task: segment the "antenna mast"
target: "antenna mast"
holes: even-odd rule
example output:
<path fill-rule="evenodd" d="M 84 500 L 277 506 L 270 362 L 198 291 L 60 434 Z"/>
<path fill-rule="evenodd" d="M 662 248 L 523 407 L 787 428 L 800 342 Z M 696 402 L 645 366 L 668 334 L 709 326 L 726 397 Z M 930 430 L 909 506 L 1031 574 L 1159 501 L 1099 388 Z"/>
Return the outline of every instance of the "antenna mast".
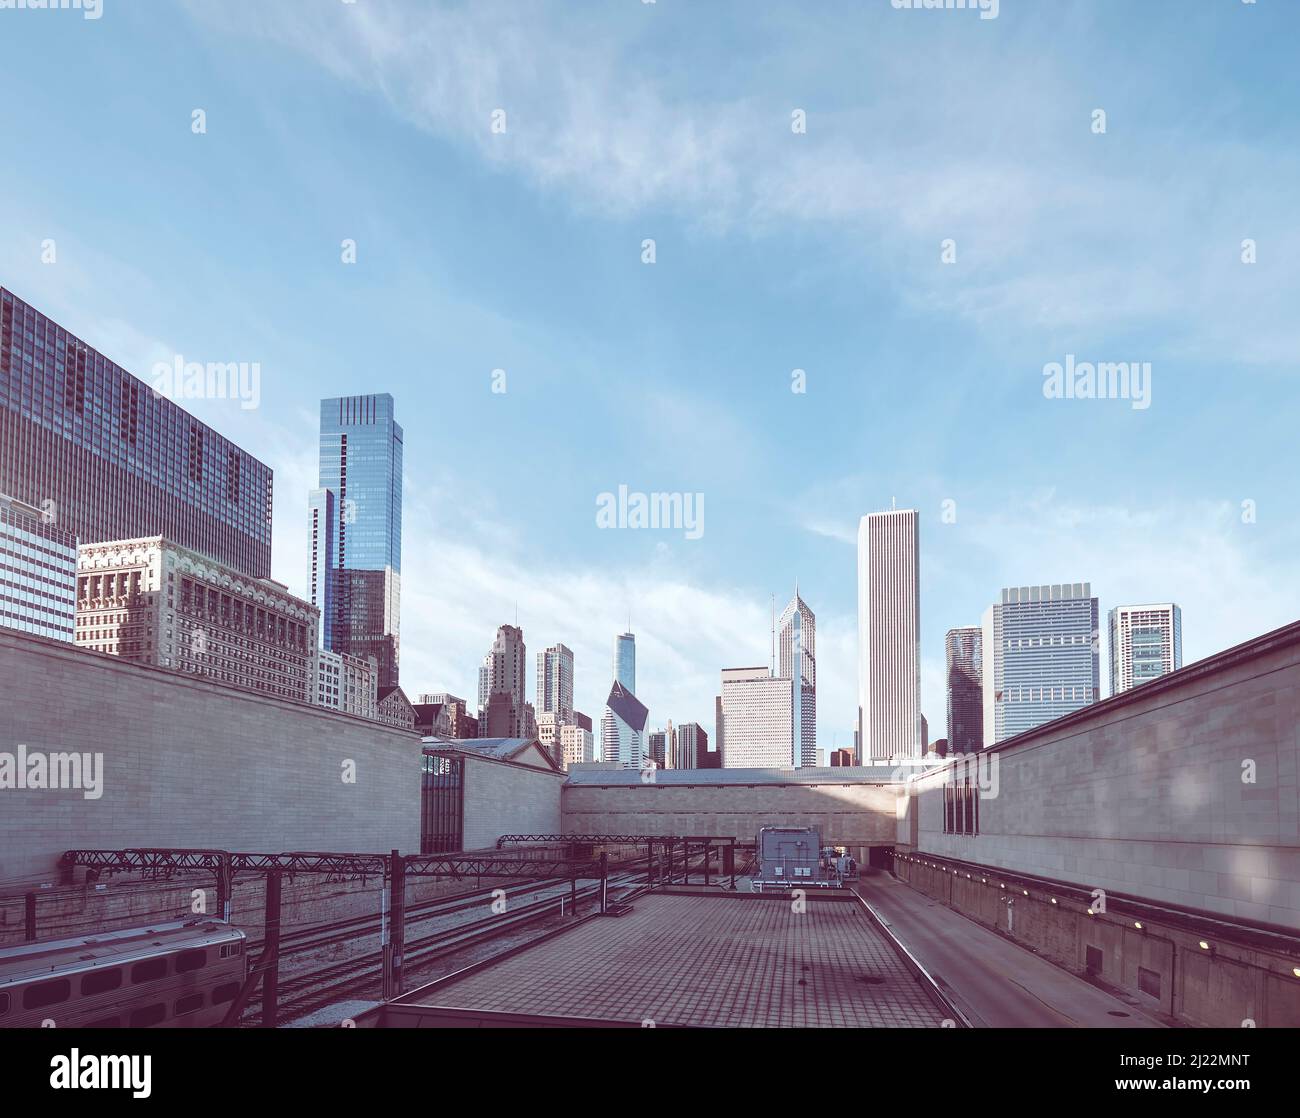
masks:
<path fill-rule="evenodd" d="M 775 595 L 771 594 L 771 651 L 770 676 L 775 678 Z"/>

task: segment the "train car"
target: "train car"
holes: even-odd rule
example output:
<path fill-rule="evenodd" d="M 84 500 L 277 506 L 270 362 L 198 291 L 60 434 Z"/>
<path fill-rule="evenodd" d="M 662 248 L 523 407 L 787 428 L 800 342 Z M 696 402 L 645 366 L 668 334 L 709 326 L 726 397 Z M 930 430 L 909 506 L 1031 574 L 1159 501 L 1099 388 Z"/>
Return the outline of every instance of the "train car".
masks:
<path fill-rule="evenodd" d="M 40 1027 L 48 1022 L 57 1027 L 114 1028 L 199 1027 L 220 1024 L 244 982 L 247 971 L 244 933 L 222 922 L 207 918 L 28 944 L 0 951 L 0 1028 Z"/>
<path fill-rule="evenodd" d="M 765 889 L 818 888 L 839 888 L 842 882 L 834 860 L 824 857 L 819 830 L 811 827 L 764 827 L 759 830 L 756 842 L 757 873 L 752 882 L 753 891 L 761 892 Z"/>

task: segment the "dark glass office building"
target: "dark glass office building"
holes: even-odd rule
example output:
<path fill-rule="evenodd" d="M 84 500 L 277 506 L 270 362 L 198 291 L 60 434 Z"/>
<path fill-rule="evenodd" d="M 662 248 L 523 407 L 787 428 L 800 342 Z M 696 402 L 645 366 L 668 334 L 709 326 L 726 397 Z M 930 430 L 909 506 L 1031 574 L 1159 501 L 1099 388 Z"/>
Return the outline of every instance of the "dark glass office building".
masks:
<path fill-rule="evenodd" d="M 388 393 L 322 400 L 320 414 L 319 488 L 311 492 L 309 516 L 312 601 L 322 612 L 322 641 L 329 650 L 377 660 L 379 688 L 398 686 L 400 597 L 403 434 L 394 417 L 394 400 Z"/>
<path fill-rule="evenodd" d="M 981 627 L 974 626 L 950 629 L 946 635 L 947 707 L 947 752 L 952 753 L 978 753 L 983 747 L 983 656 Z"/>
<path fill-rule="evenodd" d="M 253 577 L 269 577 L 271 556 L 272 470 L 8 291 L 0 287 L 0 492 L 47 512 L 52 522 L 84 543 L 162 536 Z"/>

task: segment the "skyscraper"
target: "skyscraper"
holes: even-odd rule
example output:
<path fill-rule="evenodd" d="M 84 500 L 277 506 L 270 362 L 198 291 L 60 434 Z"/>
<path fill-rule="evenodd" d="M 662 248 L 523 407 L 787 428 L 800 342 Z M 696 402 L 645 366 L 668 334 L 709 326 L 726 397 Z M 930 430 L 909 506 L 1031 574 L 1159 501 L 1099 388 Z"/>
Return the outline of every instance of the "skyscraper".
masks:
<path fill-rule="evenodd" d="M 218 561 L 238 573 L 262 579 L 271 575 L 272 470 L 169 399 L 9 292 L 0 287 L 0 492 L 40 510 L 44 523 L 75 536 L 80 544 L 159 536 Z"/>
<path fill-rule="evenodd" d="M 708 734 L 698 723 L 688 722 L 680 725 L 676 728 L 673 745 L 673 759 L 670 767 L 676 769 L 692 769 L 705 767 L 709 764 Z"/>
<path fill-rule="evenodd" d="M 983 745 L 987 747 L 1093 703 L 1100 698 L 1098 604 L 1087 583 L 1003 588 L 1000 601 L 989 607 L 983 618 Z"/>
<path fill-rule="evenodd" d="M 780 616 L 778 629 L 779 651 L 779 677 L 792 681 L 794 691 L 793 706 L 793 740 L 797 745 L 796 767 L 813 767 L 817 766 L 816 675 L 816 626 L 814 613 L 800 597 L 796 584 L 795 595 Z"/>
<path fill-rule="evenodd" d="M 632 633 L 624 633 L 616 637 L 613 661 L 614 681 L 610 691 L 601 724 L 602 761 L 619 763 L 623 767 L 640 767 L 646 751 L 645 729 L 648 718 L 648 710 L 635 695 L 635 639 Z"/>
<path fill-rule="evenodd" d="M 651 731 L 646 735 L 647 741 L 646 754 L 654 760 L 658 768 L 667 767 L 670 756 L 671 744 L 671 732 L 663 730 Z"/>
<path fill-rule="evenodd" d="M 1116 695 L 1183 667 L 1182 650 L 1181 608 L 1173 603 L 1121 606 L 1108 611 L 1111 694 Z"/>
<path fill-rule="evenodd" d="M 797 723 L 793 680 L 773 676 L 769 667 L 756 667 L 723 669 L 721 673 L 721 719 L 725 724 L 726 751 L 721 764 L 728 768 L 766 768 L 791 769 L 799 766 L 800 755 L 795 734 Z"/>
<path fill-rule="evenodd" d="M 632 692 L 616 681 L 611 688 L 602 722 L 602 761 L 613 761 L 626 768 L 638 768 L 649 755 L 646 739 L 645 729 L 648 719 L 648 710 Z"/>
<path fill-rule="evenodd" d="M 310 494 L 312 601 L 321 609 L 328 648 L 364 658 L 374 656 L 379 666 L 379 688 L 397 686 L 399 670 L 400 582 L 401 567 L 403 430 L 394 420 L 394 401 L 389 393 L 321 400 L 318 489 Z"/>
<path fill-rule="evenodd" d="M 949 629 L 945 638 L 947 694 L 947 742 L 949 753 L 978 753 L 983 745 L 983 650 L 982 629 L 976 625 Z"/>
<path fill-rule="evenodd" d="M 919 583 L 918 550 L 919 519 L 916 510 L 894 510 L 869 514 L 861 518 L 858 536 L 859 747 L 857 755 L 864 765 L 897 757 L 920 757 L 921 751 L 920 675 L 919 668 Z"/>
<path fill-rule="evenodd" d="M 479 671 L 478 701 L 479 707 L 479 736 L 485 738 L 528 737 L 528 717 L 525 707 L 526 679 L 526 651 L 522 629 L 511 625 L 503 625 L 498 628 L 492 647 L 485 656 Z"/>
<path fill-rule="evenodd" d="M 574 720 L 573 700 L 574 660 L 573 652 L 563 644 L 556 644 L 537 654 L 536 693 L 536 710 L 540 727 L 542 714 L 553 714 L 557 716 L 556 726 L 572 724 Z"/>
<path fill-rule="evenodd" d="M 635 637 L 629 631 L 616 637 L 614 660 L 614 679 L 630 691 L 636 692 L 636 668 Z"/>

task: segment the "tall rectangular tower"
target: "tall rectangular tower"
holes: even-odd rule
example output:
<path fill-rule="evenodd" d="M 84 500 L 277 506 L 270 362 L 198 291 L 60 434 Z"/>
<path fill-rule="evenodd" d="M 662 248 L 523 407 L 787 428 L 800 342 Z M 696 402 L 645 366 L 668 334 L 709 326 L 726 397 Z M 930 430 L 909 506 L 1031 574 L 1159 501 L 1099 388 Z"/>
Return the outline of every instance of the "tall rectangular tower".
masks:
<path fill-rule="evenodd" d="M 984 663 L 983 690 L 984 746 L 992 745 L 1087 706 L 1100 699 L 1098 601 L 1091 595 L 1089 582 L 1003 588 L 1000 600 L 984 613 L 982 640 Z"/>
<path fill-rule="evenodd" d="M 562 644 L 556 644 L 537 654 L 536 699 L 536 709 L 538 717 L 544 714 L 553 714 L 557 716 L 557 725 L 573 724 L 574 718 L 573 702 L 574 656 L 572 650 Z"/>
<path fill-rule="evenodd" d="M 983 631 L 978 625 L 950 629 L 946 635 L 947 727 L 948 753 L 978 753 L 983 745 Z"/>
<path fill-rule="evenodd" d="M 778 625 L 779 647 L 778 675 L 791 681 L 794 725 L 793 739 L 796 743 L 796 767 L 813 767 L 817 766 L 816 665 L 816 625 L 814 613 L 800 597 L 796 586 L 794 597 L 782 612 Z"/>
<path fill-rule="evenodd" d="M 862 516 L 858 532 L 859 756 L 863 764 L 903 757 L 913 758 L 921 756 L 921 724 L 919 656 L 919 577 L 918 554 L 919 518 L 916 510 L 891 510 Z"/>
<path fill-rule="evenodd" d="M 1111 694 L 1116 695 L 1183 667 L 1182 649 L 1181 608 L 1173 603 L 1119 606 L 1108 611 Z"/>
<path fill-rule="evenodd" d="M 636 651 L 634 634 L 628 632 L 616 636 L 614 659 L 614 680 L 632 693 L 636 692 Z"/>
<path fill-rule="evenodd" d="M 522 629 L 511 625 L 503 625 L 498 628 L 492 647 L 485 656 L 479 671 L 479 737 L 524 737 L 527 726 L 525 704 L 526 682 L 526 649 Z"/>
<path fill-rule="evenodd" d="M 189 414 L 162 391 L 137 378 L 4 288 L 0 288 L 0 492 L 40 511 L 43 523 L 72 534 L 81 544 L 159 536 L 218 561 L 237 573 L 263 579 L 271 574 L 272 470 Z"/>
<path fill-rule="evenodd" d="M 312 549 L 314 601 L 321 609 L 331 650 L 377 660 L 379 689 L 398 685 L 402 516 L 403 431 L 394 418 L 394 401 L 389 393 L 321 400 L 320 412 L 319 482 L 310 499 L 315 533 Z"/>
<path fill-rule="evenodd" d="M 726 753 L 721 763 L 728 768 L 762 768 L 791 769 L 799 766 L 800 757 L 796 743 L 796 707 L 792 681 L 772 675 L 768 667 L 722 669 L 721 675 L 721 696 L 722 716 L 726 729 Z"/>

